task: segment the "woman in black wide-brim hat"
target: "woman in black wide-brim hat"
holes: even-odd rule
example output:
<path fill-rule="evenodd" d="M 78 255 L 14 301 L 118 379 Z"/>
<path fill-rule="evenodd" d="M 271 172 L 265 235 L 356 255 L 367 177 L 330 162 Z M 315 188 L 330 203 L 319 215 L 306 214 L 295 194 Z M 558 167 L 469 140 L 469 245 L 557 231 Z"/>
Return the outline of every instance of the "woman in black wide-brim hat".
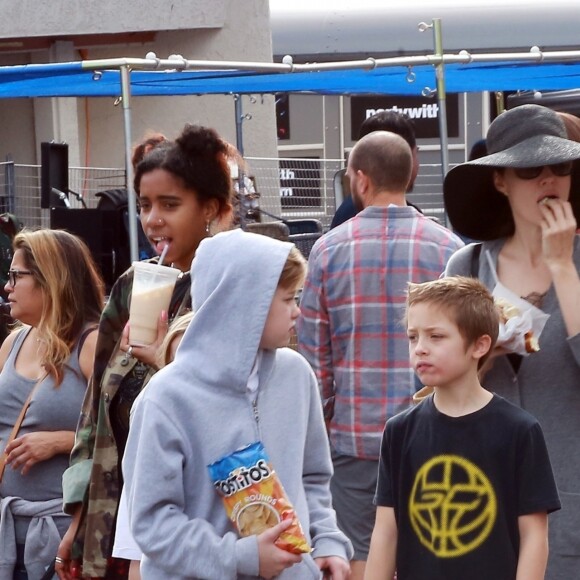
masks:
<path fill-rule="evenodd" d="M 580 238 L 577 234 L 580 213 L 580 143 L 568 140 L 564 123 L 555 112 L 537 105 L 524 105 L 501 114 L 490 126 L 487 137 L 488 156 L 454 167 L 446 177 L 444 184 L 445 205 L 452 225 L 460 234 L 483 242 L 478 251 L 475 243 L 460 250 L 450 259 L 446 275 L 476 275 L 492 290 L 497 280 L 506 287 L 550 315 L 539 341 L 540 350 L 525 357 L 515 354 L 499 354 L 483 379 L 484 386 L 524 408 L 538 419 L 544 431 L 562 503 L 562 510 L 550 516 L 549 534 L 550 550 L 547 579 L 576 578 L 580 569 L 580 465 L 580 327 Z"/>

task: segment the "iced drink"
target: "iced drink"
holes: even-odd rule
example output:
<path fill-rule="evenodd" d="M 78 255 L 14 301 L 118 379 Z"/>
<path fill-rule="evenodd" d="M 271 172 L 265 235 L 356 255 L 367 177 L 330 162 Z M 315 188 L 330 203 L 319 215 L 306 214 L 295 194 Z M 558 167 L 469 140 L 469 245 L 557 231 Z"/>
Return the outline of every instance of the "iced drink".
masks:
<path fill-rule="evenodd" d="M 156 340 L 158 322 L 161 312 L 168 309 L 176 280 L 180 272 L 176 269 L 147 262 L 133 262 L 134 276 L 130 307 L 130 322 L 129 341 L 130 345 L 141 346 L 152 344 Z"/>

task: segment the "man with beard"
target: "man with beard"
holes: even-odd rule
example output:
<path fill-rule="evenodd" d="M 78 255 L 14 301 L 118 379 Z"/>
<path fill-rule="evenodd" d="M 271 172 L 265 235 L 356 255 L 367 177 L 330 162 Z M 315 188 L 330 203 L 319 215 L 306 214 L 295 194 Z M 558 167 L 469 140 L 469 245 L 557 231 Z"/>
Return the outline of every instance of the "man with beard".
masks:
<path fill-rule="evenodd" d="M 308 273 L 300 305 L 302 313 L 298 321 L 299 349 L 312 365 L 320 385 L 333 455 L 334 475 L 331 481 L 331 490 L 339 526 L 354 544 L 355 552 L 352 567 L 352 580 L 363 579 L 375 514 L 373 499 L 376 486 L 381 437 L 386 420 L 409 406 L 418 386 L 409 359 L 407 338 L 403 320 L 408 282 L 420 283 L 438 278 L 450 256 L 463 245 L 460 238 L 406 204 L 405 195 L 414 172 L 413 152 L 405 140 L 392 132 L 376 131 L 362 138 L 354 147 L 349 158 L 347 174 L 355 207 L 361 211 L 353 218 L 324 235 L 315 245 L 310 255 Z"/>
<path fill-rule="evenodd" d="M 389 131 L 401 136 L 405 139 L 412 151 L 413 163 L 411 178 L 407 187 L 407 193 L 412 191 L 419 170 L 418 151 L 416 143 L 415 131 L 413 122 L 405 114 L 390 110 L 385 110 L 365 119 L 360 128 L 359 135 L 359 139 L 375 131 Z M 344 200 L 337 210 L 333 218 L 330 228 L 331 229 L 343 223 L 356 215 L 356 211 L 351 194 L 344 199 Z M 421 211 L 418 207 L 408 201 L 407 204 Z"/>

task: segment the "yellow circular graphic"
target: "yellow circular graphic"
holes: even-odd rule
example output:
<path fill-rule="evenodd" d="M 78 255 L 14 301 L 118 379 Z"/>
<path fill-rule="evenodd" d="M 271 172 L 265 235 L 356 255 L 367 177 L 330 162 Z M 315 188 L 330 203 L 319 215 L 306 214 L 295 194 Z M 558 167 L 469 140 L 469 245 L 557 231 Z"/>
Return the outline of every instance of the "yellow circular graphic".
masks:
<path fill-rule="evenodd" d="M 412 526 L 422 544 L 439 558 L 451 558 L 464 555 L 480 546 L 488 537 L 496 520 L 497 504 L 495 492 L 488 478 L 478 466 L 466 459 L 455 455 L 441 455 L 431 459 L 422 466 L 417 473 L 409 501 L 409 515 Z"/>

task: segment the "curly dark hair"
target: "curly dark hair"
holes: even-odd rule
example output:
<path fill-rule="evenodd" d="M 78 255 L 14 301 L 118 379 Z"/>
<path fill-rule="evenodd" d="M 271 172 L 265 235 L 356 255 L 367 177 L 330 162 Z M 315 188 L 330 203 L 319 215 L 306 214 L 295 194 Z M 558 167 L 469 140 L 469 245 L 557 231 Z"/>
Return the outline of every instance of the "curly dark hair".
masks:
<path fill-rule="evenodd" d="M 214 129 L 196 125 L 187 124 L 178 138 L 173 142 L 162 142 L 148 152 L 137 165 L 134 180 L 134 190 L 140 195 L 140 185 L 143 175 L 157 169 L 162 169 L 169 172 L 181 180 L 186 188 L 192 190 L 197 196 L 201 204 L 213 199 L 218 201 L 220 214 L 224 212 L 231 207 L 232 192 L 232 185 L 228 161 L 229 151 L 228 144 L 222 140 Z"/>

